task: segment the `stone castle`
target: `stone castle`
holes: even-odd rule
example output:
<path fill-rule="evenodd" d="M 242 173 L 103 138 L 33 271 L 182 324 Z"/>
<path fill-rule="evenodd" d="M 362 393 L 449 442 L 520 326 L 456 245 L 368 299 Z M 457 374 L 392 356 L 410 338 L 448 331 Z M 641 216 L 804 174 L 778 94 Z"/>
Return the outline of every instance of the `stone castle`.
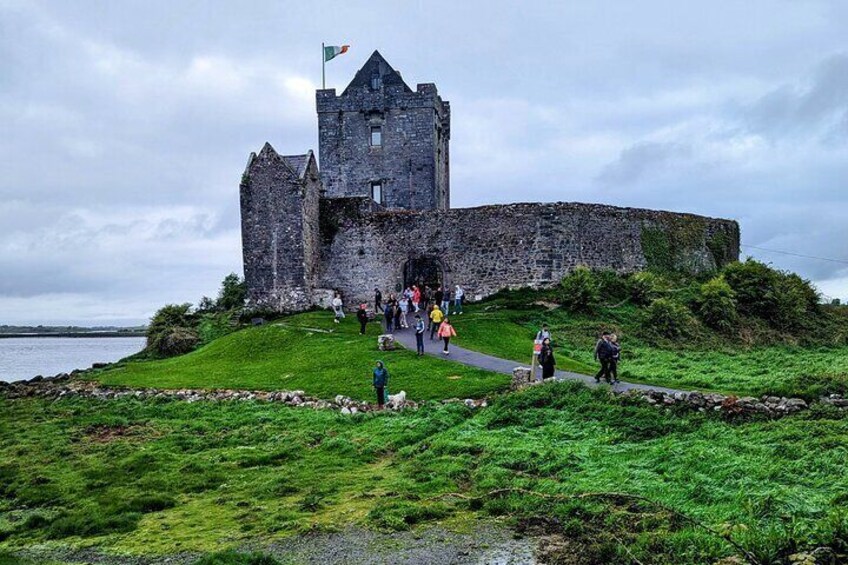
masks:
<path fill-rule="evenodd" d="M 577 265 L 631 272 L 655 266 L 703 272 L 739 258 L 739 226 L 735 221 L 660 211 L 578 203 L 514 204 L 451 209 L 449 163 L 450 105 L 440 97 L 434 83 L 418 84 L 414 91 L 376 50 L 339 96 L 333 88 L 316 92 L 319 133 L 320 170 L 314 154 L 279 155 L 267 142 L 258 154 L 251 153 L 240 187 L 244 272 L 251 306 L 283 312 L 298 311 L 326 303 L 334 291 L 341 291 L 348 306 L 371 301 L 375 287 L 387 294 L 410 284 L 463 285 L 467 298 L 478 299 L 504 288 L 539 287 L 555 284 Z"/>

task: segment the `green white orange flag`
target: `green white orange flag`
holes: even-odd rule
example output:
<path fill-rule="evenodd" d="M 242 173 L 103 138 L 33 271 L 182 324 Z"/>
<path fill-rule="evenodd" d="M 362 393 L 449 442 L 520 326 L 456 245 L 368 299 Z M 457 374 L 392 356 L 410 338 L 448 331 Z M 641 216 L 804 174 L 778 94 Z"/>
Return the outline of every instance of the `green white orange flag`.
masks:
<path fill-rule="evenodd" d="M 324 46 L 324 62 L 329 61 L 333 59 L 337 56 L 343 54 L 347 52 L 350 46 L 348 45 L 344 45 L 340 46 Z"/>

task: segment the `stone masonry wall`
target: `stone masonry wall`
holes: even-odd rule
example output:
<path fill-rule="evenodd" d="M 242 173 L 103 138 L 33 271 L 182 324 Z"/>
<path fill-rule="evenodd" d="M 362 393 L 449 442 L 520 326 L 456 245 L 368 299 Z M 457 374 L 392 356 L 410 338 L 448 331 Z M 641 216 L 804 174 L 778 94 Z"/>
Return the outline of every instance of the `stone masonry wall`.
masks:
<path fill-rule="evenodd" d="M 312 292 L 319 269 L 319 241 L 318 230 L 320 183 L 314 158 L 309 155 L 310 160 L 305 176 L 301 179 L 267 143 L 258 155 L 252 155 L 242 179 L 240 190 L 244 271 L 249 305 L 281 311 L 308 309 L 312 304 Z"/>
<path fill-rule="evenodd" d="M 365 211 L 359 199 L 326 199 L 321 208 L 322 257 L 319 285 L 324 288 L 342 290 L 348 306 L 360 302 L 371 302 L 375 285 L 385 293 L 394 291 L 403 281 L 403 264 L 412 257 L 435 257 L 442 266 L 446 285 L 463 285 L 468 299 L 489 295 L 503 288 L 540 287 L 555 284 L 574 267 L 610 268 L 620 272 L 643 271 L 649 264 L 642 246 L 642 230 L 679 230 L 685 224 L 691 241 L 686 253 L 686 266 L 694 271 L 716 267 L 715 242 L 722 244 L 721 261 L 736 260 L 739 253 L 739 228 L 737 222 L 685 214 L 580 203 L 517 204 L 437 211 Z"/>
<path fill-rule="evenodd" d="M 322 180 L 326 195 L 330 197 L 370 196 L 371 182 L 381 181 L 385 206 L 389 208 L 414 209 L 443 209 L 449 206 L 448 166 L 449 120 L 449 106 L 439 98 L 435 85 L 422 83 L 414 93 L 401 86 L 385 87 L 379 90 L 357 89 L 337 97 L 334 90 L 317 91 L 317 102 L 319 125 L 319 148 Z M 370 146 L 371 126 L 381 126 L 382 146 Z"/>

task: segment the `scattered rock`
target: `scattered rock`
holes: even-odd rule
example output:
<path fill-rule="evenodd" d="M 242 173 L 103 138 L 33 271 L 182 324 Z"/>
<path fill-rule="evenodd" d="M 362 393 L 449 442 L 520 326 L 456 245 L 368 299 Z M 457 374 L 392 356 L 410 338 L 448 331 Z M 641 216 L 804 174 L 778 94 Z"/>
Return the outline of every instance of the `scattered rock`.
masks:
<path fill-rule="evenodd" d="M 378 336 L 377 341 L 378 345 L 378 349 L 382 351 L 388 351 L 395 350 L 395 337 L 391 334 L 385 334 Z"/>
<path fill-rule="evenodd" d="M 511 390 L 519 390 L 530 386 L 535 383 L 531 380 L 532 376 L 532 372 L 530 368 L 524 367 L 517 367 L 513 369 L 513 376 L 511 386 Z"/>

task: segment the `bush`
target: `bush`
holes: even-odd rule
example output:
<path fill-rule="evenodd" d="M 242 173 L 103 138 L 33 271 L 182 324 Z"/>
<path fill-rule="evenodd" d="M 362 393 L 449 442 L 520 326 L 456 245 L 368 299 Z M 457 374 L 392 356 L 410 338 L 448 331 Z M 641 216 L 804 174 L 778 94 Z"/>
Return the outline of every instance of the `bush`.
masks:
<path fill-rule="evenodd" d="M 560 298 L 564 307 L 573 312 L 590 312 L 596 307 L 599 299 L 599 289 L 598 284 L 591 270 L 586 267 L 581 267 L 576 268 L 563 278 L 560 285 Z"/>
<path fill-rule="evenodd" d="M 230 550 L 228 551 L 220 552 L 209 555 L 195 562 L 195 565 L 278 565 L 281 563 L 272 556 L 259 553 L 258 552 L 242 553 Z"/>
<path fill-rule="evenodd" d="M 712 279 L 700 286 L 700 295 L 697 302 L 698 313 L 705 324 L 718 330 L 726 332 L 730 332 L 738 321 L 735 294 L 733 290 L 723 277 L 719 276 Z"/>
<path fill-rule="evenodd" d="M 779 330 L 795 330 L 804 328 L 810 325 L 812 315 L 818 310 L 819 294 L 810 282 L 797 275 L 776 270 L 764 264 L 749 258 L 744 262 L 738 262 L 728 265 L 723 271 L 724 278 L 735 293 L 740 313 L 761 318 Z"/>
<path fill-rule="evenodd" d="M 152 345 L 153 349 L 160 355 L 164 357 L 169 357 L 186 354 L 192 351 L 196 348 L 200 341 L 198 334 L 194 329 L 183 327 L 172 327 L 157 335 Z"/>
<path fill-rule="evenodd" d="M 630 277 L 630 293 L 632 301 L 638 305 L 647 305 L 661 297 L 664 280 L 654 273 L 648 271 L 644 271 L 635 274 Z"/>
<path fill-rule="evenodd" d="M 645 327 L 649 330 L 660 336 L 673 339 L 689 334 L 693 325 L 692 315 L 686 307 L 670 299 L 661 298 L 654 301 L 646 310 Z"/>
<path fill-rule="evenodd" d="M 611 269 L 602 269 L 597 271 L 593 272 L 594 277 L 597 282 L 600 295 L 603 297 L 604 302 L 609 303 L 617 303 L 630 297 L 630 288 L 628 279 Z"/>
<path fill-rule="evenodd" d="M 198 335 L 201 344 L 206 344 L 230 333 L 234 330 L 233 323 L 234 319 L 232 314 L 227 312 L 221 312 L 219 313 L 206 313 L 201 316 L 198 326 Z"/>

